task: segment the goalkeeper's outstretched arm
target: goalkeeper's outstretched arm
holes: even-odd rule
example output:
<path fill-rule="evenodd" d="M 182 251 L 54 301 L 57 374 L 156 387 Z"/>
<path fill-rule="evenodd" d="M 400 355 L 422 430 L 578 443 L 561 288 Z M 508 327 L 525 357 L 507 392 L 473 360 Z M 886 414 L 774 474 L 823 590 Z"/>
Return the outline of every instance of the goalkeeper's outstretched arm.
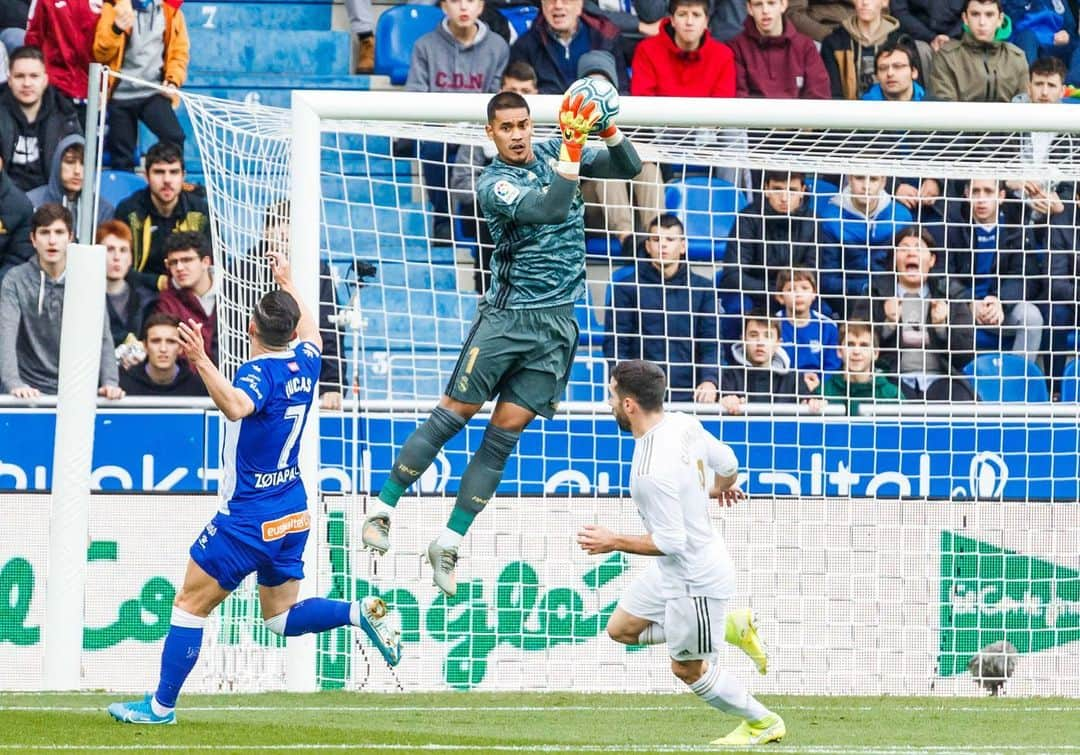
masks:
<path fill-rule="evenodd" d="M 581 169 L 581 175 L 594 178 L 630 180 L 642 171 L 642 162 L 633 143 L 612 123 L 609 128 L 600 134 L 607 145 L 607 151 L 598 151 L 591 160 L 583 163 Z"/>

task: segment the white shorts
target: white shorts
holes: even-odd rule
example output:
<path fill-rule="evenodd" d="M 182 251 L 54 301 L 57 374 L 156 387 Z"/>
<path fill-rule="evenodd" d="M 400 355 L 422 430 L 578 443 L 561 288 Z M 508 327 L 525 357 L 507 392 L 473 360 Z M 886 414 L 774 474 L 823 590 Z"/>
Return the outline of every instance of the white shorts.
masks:
<path fill-rule="evenodd" d="M 654 561 L 646 570 L 635 578 L 620 600 L 619 608 L 632 615 L 661 625 L 664 629 L 669 655 L 673 660 L 685 661 L 706 659 L 716 654 L 724 641 L 726 609 L 726 599 L 701 596 L 688 596 L 671 599 L 662 598 L 660 569 Z"/>

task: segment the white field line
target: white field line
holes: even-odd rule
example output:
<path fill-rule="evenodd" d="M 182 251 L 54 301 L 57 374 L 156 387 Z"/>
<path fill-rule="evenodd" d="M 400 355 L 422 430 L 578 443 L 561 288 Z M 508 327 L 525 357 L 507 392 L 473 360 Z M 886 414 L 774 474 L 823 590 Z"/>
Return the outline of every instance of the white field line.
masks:
<path fill-rule="evenodd" d="M 445 752 L 594 752 L 598 753 L 647 752 L 677 753 L 684 752 L 714 752 L 719 748 L 711 745 L 563 745 L 494 745 L 358 743 L 346 744 L 309 744 L 274 745 L 195 744 L 73 745 L 0 744 L 0 750 L 29 751 L 206 751 L 216 750 L 261 752 L 282 751 L 419 751 Z M 973 746 L 963 747 L 934 746 L 918 748 L 910 746 L 791 746 L 771 743 L 768 747 L 768 753 L 807 753 L 811 755 L 871 755 L 876 752 L 885 755 L 899 755 L 903 753 L 922 752 L 944 755 L 967 753 L 1031 752 L 1080 752 L 1080 745 L 1034 746 L 1030 744 Z"/>
<path fill-rule="evenodd" d="M 668 712 L 689 711 L 698 707 L 691 704 L 683 706 L 669 705 L 590 706 L 586 705 L 516 706 L 434 706 L 412 705 L 340 705 L 302 706 L 298 705 L 278 706 L 225 704 L 205 706 L 180 706 L 177 713 L 200 712 L 317 712 L 321 711 L 387 713 L 435 712 L 452 713 L 479 712 L 520 712 L 562 714 L 568 712 Z M 1026 705 L 1014 707 L 992 707 L 925 705 L 883 706 L 891 711 L 949 713 L 986 713 L 996 715 L 1009 712 L 1026 713 L 1080 713 L 1080 699 L 1075 705 L 1062 705 L 1048 706 Z M 106 706 L 31 705 L 0 705 L 0 712 L 103 712 Z M 883 707 L 866 705 L 845 707 L 805 705 L 781 705 L 775 706 L 781 711 L 830 712 L 875 712 Z"/>

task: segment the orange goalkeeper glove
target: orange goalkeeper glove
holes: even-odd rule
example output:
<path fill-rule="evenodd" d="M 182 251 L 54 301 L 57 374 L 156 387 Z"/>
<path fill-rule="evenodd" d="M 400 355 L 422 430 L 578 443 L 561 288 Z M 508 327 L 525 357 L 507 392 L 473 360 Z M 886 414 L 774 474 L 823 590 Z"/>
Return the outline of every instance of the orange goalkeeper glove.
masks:
<path fill-rule="evenodd" d="M 576 179 L 579 173 L 582 151 L 588 136 L 592 131 L 601 115 L 596 103 L 586 100 L 583 93 L 572 95 L 565 95 L 560 109 L 559 120 L 562 137 L 562 142 L 557 169 L 561 174 Z"/>

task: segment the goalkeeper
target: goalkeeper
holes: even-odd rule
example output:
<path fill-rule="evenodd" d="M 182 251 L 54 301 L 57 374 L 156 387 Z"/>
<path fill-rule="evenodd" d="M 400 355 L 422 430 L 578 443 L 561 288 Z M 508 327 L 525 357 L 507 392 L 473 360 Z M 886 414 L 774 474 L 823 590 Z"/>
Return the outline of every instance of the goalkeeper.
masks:
<path fill-rule="evenodd" d="M 396 504 L 407 488 L 421 476 L 443 446 L 459 432 L 488 399 L 499 396 L 481 443 L 462 476 L 455 505 L 444 531 L 427 548 L 436 586 L 450 597 L 456 593 L 455 569 L 460 541 L 499 485 L 506 462 L 524 429 L 537 414 L 551 419 L 564 391 L 579 337 L 573 304 L 583 296 L 585 280 L 584 204 L 579 187 L 579 177 L 630 179 L 643 167 L 634 147 L 611 120 L 602 121 L 598 103 L 579 93 L 565 96 L 559 114 L 561 136 L 533 146 L 533 124 L 526 99 L 514 92 L 500 92 L 488 102 L 486 132 L 498 151 L 496 159 L 482 171 L 477 185 L 478 201 L 496 244 L 491 262 L 492 284 L 484 296 L 439 405 L 405 442 L 363 526 L 363 544 L 381 554 L 389 549 L 390 522 Z M 597 132 L 607 149 L 584 146 L 588 135 Z"/>

